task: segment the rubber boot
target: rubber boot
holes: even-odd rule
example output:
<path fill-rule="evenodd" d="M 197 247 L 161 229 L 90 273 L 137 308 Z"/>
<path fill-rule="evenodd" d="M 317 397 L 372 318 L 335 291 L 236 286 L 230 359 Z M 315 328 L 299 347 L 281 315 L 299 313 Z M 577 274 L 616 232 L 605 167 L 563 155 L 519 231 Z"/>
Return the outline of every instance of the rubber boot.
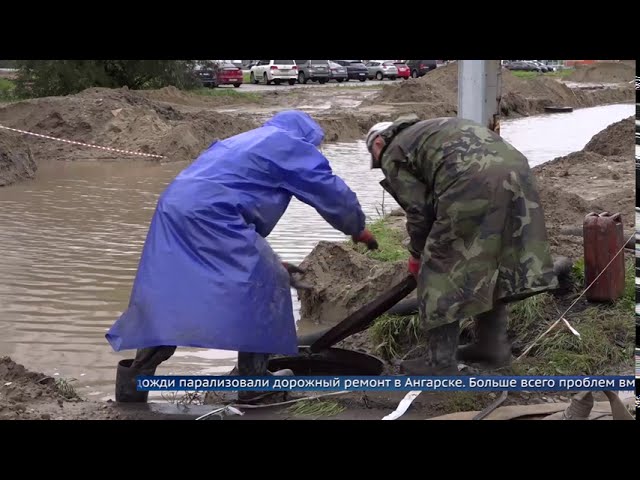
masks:
<path fill-rule="evenodd" d="M 162 346 L 140 349 L 137 350 L 135 359 L 126 359 L 119 362 L 117 367 L 115 391 L 115 396 L 116 402 L 127 403 L 144 403 L 148 401 L 148 391 L 138 391 L 137 386 L 136 377 L 141 376 L 151 376 L 155 375 L 157 367 L 164 361 L 170 358 L 176 350 L 176 346 Z"/>
<path fill-rule="evenodd" d="M 294 372 L 289 369 L 280 370 L 272 373 L 268 369 L 269 354 L 242 352 L 238 352 L 238 358 L 237 371 L 238 376 L 266 376 L 270 375 L 279 376 L 292 376 Z M 238 401 L 246 404 L 258 401 L 266 397 L 281 392 L 271 391 L 238 391 Z"/>
<path fill-rule="evenodd" d="M 407 375 L 422 376 L 454 376 L 459 375 L 456 358 L 456 349 L 458 344 L 459 328 L 459 322 L 453 322 L 433 329 L 428 332 L 428 339 L 427 352 L 425 356 L 415 359 L 402 362 L 400 368 L 402 373 Z"/>
<path fill-rule="evenodd" d="M 138 369 L 140 368 L 130 368 L 135 359 L 124 359 L 119 362 L 117 368 L 115 387 L 115 398 L 116 402 L 125 403 L 144 403 L 148 401 L 148 391 L 138 391 L 137 386 L 136 377 L 141 376 L 151 376 L 155 374 L 156 368 Z"/>
<path fill-rule="evenodd" d="M 500 304 L 490 311 L 477 316 L 475 320 L 477 335 L 477 342 L 462 346 L 458 350 L 457 355 L 457 359 L 464 363 L 481 363 L 494 368 L 506 366 L 510 364 L 511 356 L 511 346 L 508 340 L 507 332 L 508 322 L 508 317 L 506 305 Z"/>

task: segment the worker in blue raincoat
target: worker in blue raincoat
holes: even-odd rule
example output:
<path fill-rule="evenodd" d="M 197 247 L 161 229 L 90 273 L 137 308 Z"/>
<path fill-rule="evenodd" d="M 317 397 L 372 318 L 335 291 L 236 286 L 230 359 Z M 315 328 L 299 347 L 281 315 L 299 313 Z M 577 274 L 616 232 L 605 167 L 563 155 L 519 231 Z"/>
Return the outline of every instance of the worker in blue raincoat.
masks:
<path fill-rule="evenodd" d="M 378 247 L 375 239 L 365 227 L 365 217 L 355 193 L 332 170 L 319 148 L 325 133 L 305 112 L 285 111 L 275 115 L 261 127 L 214 143 L 176 177 L 159 198 L 142 253 L 128 308 L 105 335 L 114 351 L 137 349 L 136 358 L 119 362 L 116 383 L 116 401 L 147 401 L 147 392 L 136 392 L 136 375 L 154 375 L 158 365 L 172 356 L 178 346 L 238 351 L 238 375 L 266 375 L 269 354 L 296 354 L 298 350 L 291 294 L 291 279 L 295 268 L 282 262 L 266 241 L 293 197 L 313 207 L 332 227 L 373 249 Z"/>

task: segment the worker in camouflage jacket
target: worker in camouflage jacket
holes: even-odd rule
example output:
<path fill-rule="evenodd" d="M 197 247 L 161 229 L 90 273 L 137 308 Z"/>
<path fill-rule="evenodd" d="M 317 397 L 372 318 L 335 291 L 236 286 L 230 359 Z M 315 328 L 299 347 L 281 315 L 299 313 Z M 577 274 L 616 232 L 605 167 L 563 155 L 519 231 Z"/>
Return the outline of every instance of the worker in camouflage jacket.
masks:
<path fill-rule="evenodd" d="M 511 358 L 511 349 L 507 337 L 508 316 L 505 304 L 556 288 L 558 283 L 550 253 L 543 211 L 535 182 L 526 157 L 494 132 L 479 124 L 459 118 L 439 118 L 422 121 L 413 115 L 374 125 L 368 133 L 366 140 L 373 168 L 381 168 L 385 178 L 381 184 L 405 211 L 410 240 L 408 270 L 417 277 L 419 314 L 427 337 L 426 356 L 403 362 L 402 373 L 413 375 L 458 375 L 457 362 L 488 364 L 493 367 L 508 364 Z M 477 342 L 458 348 L 459 323 L 466 318 L 475 318 Z"/>

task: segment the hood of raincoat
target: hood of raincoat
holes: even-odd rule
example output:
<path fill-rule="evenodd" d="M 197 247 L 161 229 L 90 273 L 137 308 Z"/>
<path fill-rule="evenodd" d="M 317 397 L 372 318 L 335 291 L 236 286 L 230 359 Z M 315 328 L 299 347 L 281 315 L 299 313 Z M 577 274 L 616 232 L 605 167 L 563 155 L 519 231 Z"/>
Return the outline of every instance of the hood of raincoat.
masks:
<path fill-rule="evenodd" d="M 324 138 L 324 131 L 307 113 L 299 111 L 284 111 L 276 114 L 263 125 L 266 127 L 275 127 L 284 130 L 294 137 L 299 138 L 318 147 Z"/>

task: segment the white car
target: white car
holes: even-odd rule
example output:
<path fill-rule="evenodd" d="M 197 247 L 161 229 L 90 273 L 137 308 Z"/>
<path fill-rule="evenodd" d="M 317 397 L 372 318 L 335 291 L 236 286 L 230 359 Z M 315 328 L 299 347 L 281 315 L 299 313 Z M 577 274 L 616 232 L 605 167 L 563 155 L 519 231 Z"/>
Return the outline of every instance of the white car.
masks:
<path fill-rule="evenodd" d="M 386 60 L 370 60 L 366 65 L 368 72 L 368 77 L 370 80 L 374 79 L 378 80 L 382 80 L 385 78 L 392 80 L 396 79 L 398 75 L 398 70 L 395 65 L 394 61 Z"/>
<path fill-rule="evenodd" d="M 294 60 L 259 60 L 257 64 L 252 67 L 250 71 L 250 83 L 255 84 L 262 83 L 269 85 L 273 83 L 277 85 L 287 81 L 291 86 L 296 83 L 298 76 L 298 68 Z"/>

